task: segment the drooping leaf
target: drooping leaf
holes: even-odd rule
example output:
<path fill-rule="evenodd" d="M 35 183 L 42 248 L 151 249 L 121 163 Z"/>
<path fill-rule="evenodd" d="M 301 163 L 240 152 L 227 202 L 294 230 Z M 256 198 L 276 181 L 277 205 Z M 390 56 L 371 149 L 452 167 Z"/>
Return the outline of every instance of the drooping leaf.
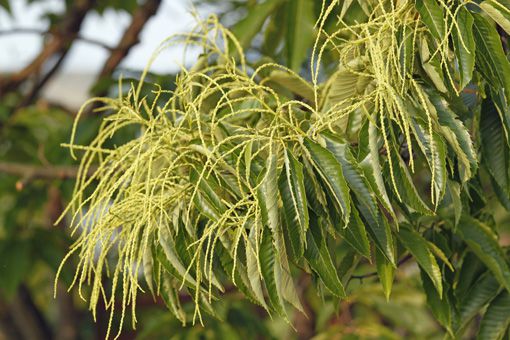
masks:
<path fill-rule="evenodd" d="M 446 164 L 446 148 L 443 139 L 436 133 L 432 131 L 432 142 L 424 122 L 412 119 L 412 126 L 416 139 L 421 150 L 426 157 L 427 162 L 434 179 L 434 204 L 437 206 L 444 195 L 446 190 L 447 177 Z"/>
<path fill-rule="evenodd" d="M 446 32 L 445 26 L 444 12 L 440 5 L 434 0 L 416 0 L 416 8 L 420 15 L 421 19 L 425 24 L 430 32 L 438 41 L 442 41 L 444 37 Z"/>
<path fill-rule="evenodd" d="M 408 226 L 400 227 L 398 235 L 404 246 L 413 256 L 422 269 L 426 272 L 434 285 L 440 297 L 442 297 L 443 289 L 442 278 L 441 271 L 433 254 L 429 247 L 428 242 L 420 234 L 413 230 Z"/>
<path fill-rule="evenodd" d="M 379 146 L 380 135 L 375 124 L 368 123 L 368 142 L 369 152 L 365 159 L 360 164 L 365 174 L 365 176 L 372 186 L 372 190 L 376 193 L 377 198 L 394 219 L 396 219 L 396 217 L 387 193 L 383 178 L 383 173 L 380 161 Z"/>
<path fill-rule="evenodd" d="M 264 174 L 259 188 L 257 193 L 259 204 L 261 208 L 262 220 L 265 225 L 269 227 L 273 234 L 277 232 L 279 225 L 278 198 L 278 181 L 277 162 L 277 158 L 275 154 L 271 154 L 266 161 L 266 170 Z"/>
<path fill-rule="evenodd" d="M 393 165 L 393 169 L 395 178 L 395 182 L 397 186 L 399 194 L 403 201 L 407 205 L 413 209 L 423 214 L 431 214 L 431 210 L 429 208 L 422 199 L 415 186 L 412 178 L 407 167 L 402 159 L 400 155 L 397 154 L 397 151 L 392 152 Z"/>
<path fill-rule="evenodd" d="M 502 88 L 505 92 L 507 98 L 510 98 L 510 64 L 506 57 L 496 28 L 481 15 L 476 13 L 472 13 L 474 20 L 473 31 L 477 50 L 476 57 L 476 61 L 480 71 L 488 83 L 494 88 Z"/>
<path fill-rule="evenodd" d="M 251 7 L 246 16 L 232 27 L 232 31 L 236 37 L 243 48 L 245 48 L 249 46 L 252 40 L 260 30 L 262 26 L 266 20 L 269 16 L 279 4 L 281 0 L 267 0 L 262 3 L 257 3 L 256 6 L 251 6 Z"/>
<path fill-rule="evenodd" d="M 348 244 L 361 255 L 369 259 L 370 257 L 370 246 L 365 226 L 363 222 L 359 216 L 357 209 L 353 206 L 351 213 L 349 224 L 346 228 L 337 228 L 337 231 Z"/>
<path fill-rule="evenodd" d="M 445 84 L 441 61 L 438 54 L 433 53 L 433 48 L 429 46 L 426 35 L 420 41 L 419 50 L 422 66 L 428 76 L 434 85 L 437 90 L 445 94 L 448 90 Z M 434 0 L 430 2 L 435 2 Z"/>
<path fill-rule="evenodd" d="M 270 73 L 267 79 L 268 81 L 273 82 L 299 96 L 307 100 L 311 103 L 314 103 L 315 101 L 314 89 L 307 81 L 295 74 L 294 74 L 280 70 L 275 70 Z"/>
<path fill-rule="evenodd" d="M 460 76 L 460 81 L 459 88 L 462 89 L 471 81 L 475 63 L 475 58 L 476 48 L 472 30 L 474 19 L 465 7 L 461 7 L 458 12 L 456 18 L 459 27 L 454 28 L 452 32 L 452 38 L 454 45 L 454 49 L 457 61 L 458 61 Z"/>
<path fill-rule="evenodd" d="M 351 104 L 353 99 L 364 92 L 371 80 L 369 77 L 357 73 L 363 71 L 365 67 L 365 61 L 361 58 L 356 58 L 349 62 L 347 66 L 340 66 L 338 70 L 330 77 L 324 88 L 322 96 L 322 110 L 327 110 L 333 108 L 339 110 L 344 108 Z M 343 130 L 345 130 L 348 121 L 349 115 L 345 114 L 336 124 Z"/>
<path fill-rule="evenodd" d="M 277 231 L 278 232 L 273 233 L 273 237 L 275 256 L 275 264 L 274 269 L 276 286 L 279 294 L 281 296 L 295 308 L 304 314 L 304 309 L 300 301 L 292 276 L 285 244 L 283 232 L 280 226 Z"/>
<path fill-rule="evenodd" d="M 247 241 L 245 249 L 246 251 L 246 263 L 247 277 L 250 283 L 253 294 L 257 301 L 264 309 L 269 310 L 268 306 L 266 305 L 263 291 L 262 286 L 262 279 L 261 281 L 262 274 L 259 270 L 258 253 L 257 255 L 256 250 L 255 241 L 256 243 L 255 234 L 258 229 L 253 226 L 251 226 L 249 237 Z"/>
<path fill-rule="evenodd" d="M 463 330 L 463 329 L 473 317 L 480 313 L 489 302 L 492 299 L 497 295 L 500 289 L 500 284 L 491 273 L 486 273 L 477 279 L 469 290 L 464 298 L 459 302 L 459 321 L 457 327 L 458 332 Z"/>
<path fill-rule="evenodd" d="M 186 324 L 186 314 L 181 305 L 177 289 L 172 285 L 172 278 L 167 274 L 162 274 L 162 285 L 160 293 L 163 300 L 165 304 L 175 317 L 184 325 Z M 176 281 L 176 285 L 178 284 Z"/>
<path fill-rule="evenodd" d="M 459 162 L 459 171 L 462 182 L 464 182 L 471 178 L 476 171 L 478 164 L 478 162 L 472 140 L 466 127 L 459 119 L 449 106 L 445 99 L 438 93 L 428 88 L 427 93 L 432 107 L 429 108 L 433 111 L 437 113 L 438 120 L 441 127 L 439 132 L 443 135 L 449 146 L 454 150 Z"/>
<path fill-rule="evenodd" d="M 378 276 L 382 286 L 387 301 L 389 301 L 392 289 L 395 273 L 395 266 L 390 262 L 387 259 L 381 252 L 380 250 L 376 249 L 375 252 L 375 257 L 376 265 Z"/>
<path fill-rule="evenodd" d="M 504 128 L 502 122 L 494 104 L 489 97 L 482 102 L 482 109 L 480 117 L 480 132 L 483 160 L 489 172 L 500 187 L 506 193 L 510 192 L 509 179 L 510 151 L 507 143 Z"/>
<path fill-rule="evenodd" d="M 489 305 L 480 324 L 480 328 L 476 339 L 485 340 L 498 340 L 502 338 L 510 325 L 510 293 L 505 290 L 500 293 Z"/>
<path fill-rule="evenodd" d="M 262 233 L 262 238 L 259 251 L 260 261 L 260 265 L 266 288 L 271 305 L 280 316 L 284 317 L 286 314 L 285 310 L 285 306 L 283 302 L 283 298 L 278 294 L 278 290 L 276 286 L 276 282 L 274 270 L 275 262 L 275 258 L 273 242 L 270 234 L 266 231 Z"/>
<path fill-rule="evenodd" d="M 287 61 L 288 67 L 296 72 L 300 71 L 302 64 L 313 41 L 314 37 L 314 27 L 316 19 L 314 13 L 314 0 L 296 0 L 288 2 L 287 17 L 288 15 L 287 24 L 286 41 Z"/>
<path fill-rule="evenodd" d="M 270 234 L 267 230 L 263 232 L 259 252 L 259 258 L 262 274 L 268 295 L 269 301 L 273 309 L 282 317 L 286 317 L 286 313 L 283 298 L 279 293 L 275 276 L 275 271 L 276 261 L 274 247 Z"/>
<path fill-rule="evenodd" d="M 460 220 L 462 214 L 463 208 L 460 196 L 461 194 L 460 189 L 461 191 L 460 186 L 457 182 L 450 180 L 448 180 L 447 185 L 449 196 L 453 206 L 455 223 L 455 227 L 457 226 Z"/>
<path fill-rule="evenodd" d="M 356 198 L 358 208 L 363 217 L 368 223 L 368 230 L 375 242 L 377 246 L 390 261 L 394 262 L 393 247 L 391 233 L 385 224 L 374 195 L 371 190 L 370 185 L 363 172 L 359 166 L 348 145 L 332 135 L 328 134 L 324 136 L 328 150 L 330 150 L 337 160 L 341 165 L 344 176 L 352 192 Z"/>
<path fill-rule="evenodd" d="M 456 288 L 455 292 L 457 300 L 461 301 L 466 298 L 468 298 L 468 292 L 477 279 L 481 276 L 487 271 L 486 267 L 474 253 L 470 251 L 467 251 L 464 256 L 462 260 L 462 266 L 458 270 L 458 279 L 456 284 Z"/>
<path fill-rule="evenodd" d="M 427 299 L 427 303 L 432 312 L 435 317 L 445 328 L 451 332 L 452 313 L 451 309 L 453 307 L 447 296 L 442 296 L 439 294 L 432 281 L 425 270 L 420 271 L 421 275 L 422 285 Z"/>
<path fill-rule="evenodd" d="M 345 225 L 348 225 L 351 211 L 349 192 L 349 188 L 345 180 L 341 166 L 331 152 L 309 139 L 305 139 L 304 144 L 309 152 L 314 165 L 321 177 L 327 185 L 330 192 L 339 208 L 342 213 L 342 218 Z"/>
<path fill-rule="evenodd" d="M 259 295 L 258 297 L 259 292 L 256 292 L 257 287 L 253 285 L 251 280 L 256 280 L 256 278 L 248 277 L 248 263 L 245 267 L 238 257 L 236 259 L 236 265 L 234 269 L 233 248 L 230 243 L 224 237 L 220 245 L 215 246 L 221 266 L 227 277 L 232 277 L 236 286 L 244 295 L 248 300 L 255 304 L 258 304 L 267 309 L 268 307 L 264 300 L 260 300 Z M 253 259 L 258 262 L 258 257 Z M 253 268 L 249 267 L 251 271 Z"/>
<path fill-rule="evenodd" d="M 328 290 L 337 297 L 345 297 L 345 291 L 332 260 L 328 247 L 322 233 L 322 228 L 318 220 L 314 219 L 311 219 L 311 226 L 307 233 L 307 247 L 305 251 L 305 257 L 313 270 L 316 272 Z"/>
<path fill-rule="evenodd" d="M 492 272 L 501 285 L 502 285 L 510 292 L 510 269 L 506 257 L 498 243 L 496 237 L 491 229 L 480 221 L 466 215 L 464 215 L 461 220 L 457 228 L 457 232 L 467 245 Z"/>
<path fill-rule="evenodd" d="M 505 30 L 507 34 L 510 34 L 510 2 L 507 0 L 486 0 L 481 2 L 479 6 L 486 13 L 500 26 Z"/>
<path fill-rule="evenodd" d="M 181 285 L 184 281 L 184 284 L 188 287 L 192 289 L 196 289 L 196 280 L 187 272 L 186 268 L 182 263 L 175 252 L 175 247 L 172 243 L 168 237 L 160 237 L 160 244 L 161 246 L 157 248 L 156 254 L 158 261 L 166 271 L 179 281 Z"/>
<path fill-rule="evenodd" d="M 307 231 L 309 222 L 308 209 L 302 164 L 294 157 L 290 151 L 285 151 L 285 167 L 280 176 L 279 184 L 283 205 L 283 210 L 286 221 L 287 228 L 289 228 L 288 233 L 292 250 L 298 259 L 303 254 Z"/>
<path fill-rule="evenodd" d="M 153 296 L 155 296 L 154 283 L 154 277 L 153 279 L 154 271 L 154 255 L 152 251 L 152 249 L 150 245 L 148 245 L 145 249 L 144 253 L 143 254 L 143 271 L 145 280 L 149 289 L 149 290 Z"/>

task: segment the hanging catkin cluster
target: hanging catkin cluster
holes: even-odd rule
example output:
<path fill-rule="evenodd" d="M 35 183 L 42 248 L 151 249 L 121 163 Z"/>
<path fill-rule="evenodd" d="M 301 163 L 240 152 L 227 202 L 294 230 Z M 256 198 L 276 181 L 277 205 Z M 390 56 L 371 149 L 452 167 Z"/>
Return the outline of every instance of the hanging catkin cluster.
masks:
<path fill-rule="evenodd" d="M 324 279 L 316 268 L 314 252 L 322 253 L 324 244 L 310 233 L 312 222 L 324 228 L 319 232 L 339 240 L 337 233 L 352 229 L 363 218 L 376 232 L 368 233 L 389 263 L 395 263 L 393 234 L 399 221 L 389 197 L 400 201 L 413 200 L 413 209 L 424 214 L 432 214 L 444 195 L 446 182 L 445 149 L 448 142 L 458 154 L 464 182 L 471 176 L 474 166 L 468 159 L 474 158 L 471 144 L 460 145 L 440 122 L 433 102 L 449 85 L 459 91 L 458 82 L 450 71 L 452 59 L 447 40 L 457 29 L 456 17 L 463 8 L 448 1 L 437 1 L 447 14 L 441 31 L 431 33 L 419 18 L 414 1 L 364 1 L 368 21 L 360 24 L 346 24 L 340 15 L 335 33 L 326 32 L 325 25 L 338 2 L 324 3 L 316 28 L 318 35 L 312 51 L 310 83 L 279 64 L 265 64 L 256 67 L 246 62 L 243 51 L 235 37 L 213 17 L 203 21 L 189 34 L 169 38 L 156 53 L 175 44 L 182 44 L 202 51 L 194 67 L 180 71 L 173 91 L 145 83 L 146 71 L 137 86 L 115 98 L 93 99 L 102 102 L 105 117 L 96 138 L 88 145 L 75 145 L 74 140 L 78 117 L 68 146 L 73 156 L 79 155 L 81 164 L 72 201 L 64 213 L 78 237 L 64 261 L 75 255 L 78 262 L 72 286 L 90 285 L 92 289 L 88 300 L 94 317 L 99 299 L 103 299 L 113 318 L 116 302 L 121 301 L 121 323 L 129 305 L 132 310 L 134 326 L 137 292 L 146 288 L 162 296 L 172 312 L 185 324 L 187 319 L 179 303 L 180 294 L 189 294 L 195 303 L 194 321 L 220 295 L 226 282 L 236 285 L 248 298 L 271 312 L 285 315 L 284 301 L 302 310 L 289 268 L 305 256 L 306 267 L 318 273 L 328 290 L 339 297 L 345 294 L 337 278 Z M 416 162 L 413 149 L 417 144 L 421 150 L 430 175 L 431 209 L 409 186 Z M 336 56 L 338 68 L 324 83 L 318 83 L 324 53 Z M 138 137 L 110 149 L 105 146 L 112 137 L 133 126 L 138 130 Z M 414 75 L 418 56 L 435 88 L 432 94 Z M 353 152 L 349 143 L 365 135 L 369 146 L 364 150 Z M 400 155 L 400 147 L 405 144 L 410 155 L 407 165 Z M 142 97 L 142 89 L 151 86 L 153 95 Z M 368 239 L 365 231 L 358 237 Z M 351 184 L 348 174 L 356 178 Z"/>

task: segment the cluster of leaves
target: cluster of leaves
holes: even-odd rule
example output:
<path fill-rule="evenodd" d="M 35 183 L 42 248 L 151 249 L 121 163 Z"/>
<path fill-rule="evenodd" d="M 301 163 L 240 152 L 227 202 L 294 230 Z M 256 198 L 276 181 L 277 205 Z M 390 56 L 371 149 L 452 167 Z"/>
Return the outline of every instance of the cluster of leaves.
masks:
<path fill-rule="evenodd" d="M 385 293 L 390 298 L 397 264 L 412 258 L 420 268 L 423 289 L 432 312 L 451 338 L 460 336 L 477 314 L 484 313 L 479 329 L 480 339 L 501 339 L 510 324 L 510 271 L 507 250 L 498 243 L 498 233 L 484 191 L 493 191 L 505 208 L 510 209 L 509 130 L 510 67 L 496 25 L 508 30 L 510 5 L 504 1 L 488 0 L 480 4 L 438 0 L 363 0 L 324 2 L 315 27 L 318 36 L 311 46 L 310 74 L 302 77 L 291 69 L 299 69 L 303 54 L 289 61 L 289 68 L 271 62 L 247 63 L 240 42 L 213 17 L 199 23 L 195 31 L 163 42 L 161 49 L 180 42 L 203 51 L 193 68 L 181 71 L 171 92 L 155 84 L 152 96 L 141 96 L 145 76 L 126 96 L 99 99 L 112 113 L 106 116 L 95 140 L 89 145 L 76 145 L 73 136 L 68 148 L 81 154 L 81 169 L 70 207 L 72 229 L 80 233 L 67 258 L 78 253 L 78 265 L 73 285 L 91 284 L 90 307 L 94 314 L 100 298 L 113 314 L 118 294 L 122 300 L 121 320 L 128 305 L 134 312 L 141 276 L 152 293 L 162 296 L 170 311 L 183 323 L 202 318 L 203 310 L 214 315 L 214 302 L 232 285 L 269 313 L 288 319 L 289 306 L 304 312 L 294 280 L 299 273 L 310 273 L 318 293 L 326 300 L 339 300 L 352 293 L 351 275 L 360 265 L 373 264 Z M 136 127 L 139 136 L 109 148 L 105 144 L 121 130 Z M 181 305 L 182 296 L 189 296 L 196 305 L 190 316 Z M 111 290 L 103 287 L 103 273 L 111 276 Z M 249 16 L 236 27 L 250 26 Z"/>

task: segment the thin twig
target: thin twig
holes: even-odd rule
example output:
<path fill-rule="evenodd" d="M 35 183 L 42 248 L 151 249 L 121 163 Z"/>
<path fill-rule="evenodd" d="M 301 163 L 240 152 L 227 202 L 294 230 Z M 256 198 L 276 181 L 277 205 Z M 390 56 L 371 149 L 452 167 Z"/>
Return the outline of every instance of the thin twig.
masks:
<path fill-rule="evenodd" d="M 0 173 L 2 173 L 20 177 L 27 179 L 69 179 L 77 177 L 79 168 L 78 166 L 41 166 L 28 164 L 8 162 L 0 162 Z M 97 168 L 91 168 L 88 175 L 91 175 Z"/>
<path fill-rule="evenodd" d="M 366 274 L 360 275 L 352 275 L 350 279 L 359 279 L 361 280 L 365 278 L 376 276 L 379 273 L 375 272 L 371 272 Z M 409 254 L 403 258 L 399 261 L 398 260 L 397 267 L 399 267 L 400 266 L 412 258 L 413 257 Z"/>
<path fill-rule="evenodd" d="M 132 21 L 125 31 L 116 48 L 112 49 L 111 54 L 105 62 L 103 67 L 97 78 L 96 83 L 100 82 L 111 77 L 114 72 L 122 61 L 128 54 L 132 47 L 139 43 L 139 35 L 151 17 L 156 14 L 162 1 L 160 0 L 146 0 L 142 5 L 137 8 L 133 15 Z M 104 96 L 107 94 L 106 90 L 101 90 L 103 91 L 93 94 L 96 96 Z M 97 106 L 91 105 L 88 111 L 93 111 Z"/>
<path fill-rule="evenodd" d="M 32 76 L 42 69 L 47 60 L 56 54 L 69 49 L 74 38 L 78 33 L 81 27 L 83 21 L 86 15 L 89 11 L 96 4 L 96 0 L 76 0 L 67 12 L 62 22 L 56 27 L 55 32 L 45 45 L 39 55 L 33 59 L 31 63 L 21 70 L 6 77 L 0 78 L 0 97 L 16 88 Z"/>
<path fill-rule="evenodd" d="M 2 36 L 18 34 L 34 34 L 46 36 L 47 35 L 55 35 L 56 33 L 51 30 L 46 30 L 34 28 L 23 28 L 15 28 L 7 30 L 0 30 L 0 37 Z M 78 34 L 74 36 L 74 40 L 79 40 L 79 41 L 100 47 L 109 51 L 115 50 L 115 48 L 101 41 L 89 38 L 83 36 Z"/>

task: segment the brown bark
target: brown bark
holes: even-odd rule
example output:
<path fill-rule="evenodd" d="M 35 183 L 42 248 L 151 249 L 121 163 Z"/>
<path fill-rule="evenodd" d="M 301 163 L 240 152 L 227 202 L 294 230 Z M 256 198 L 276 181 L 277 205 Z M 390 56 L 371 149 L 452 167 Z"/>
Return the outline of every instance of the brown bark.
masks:
<path fill-rule="evenodd" d="M 162 0 L 146 0 L 142 5 L 135 10 L 131 23 L 125 31 L 116 48 L 114 48 L 105 63 L 98 77 L 98 82 L 104 79 L 110 77 L 121 62 L 128 54 L 132 47 L 139 43 L 139 36 L 141 32 L 150 18 L 157 13 Z M 105 94 L 100 93 L 96 95 L 101 96 Z"/>
<path fill-rule="evenodd" d="M 21 70 L 9 76 L 0 79 L 0 97 L 10 91 L 14 90 L 33 75 L 38 73 L 46 63 L 48 59 L 57 54 L 63 53 L 70 48 L 70 43 L 80 30 L 83 20 L 90 9 L 92 9 L 97 0 L 76 0 L 71 8 L 70 7 L 63 20 L 56 28 L 54 33 L 45 45 L 39 54 L 31 63 Z"/>

